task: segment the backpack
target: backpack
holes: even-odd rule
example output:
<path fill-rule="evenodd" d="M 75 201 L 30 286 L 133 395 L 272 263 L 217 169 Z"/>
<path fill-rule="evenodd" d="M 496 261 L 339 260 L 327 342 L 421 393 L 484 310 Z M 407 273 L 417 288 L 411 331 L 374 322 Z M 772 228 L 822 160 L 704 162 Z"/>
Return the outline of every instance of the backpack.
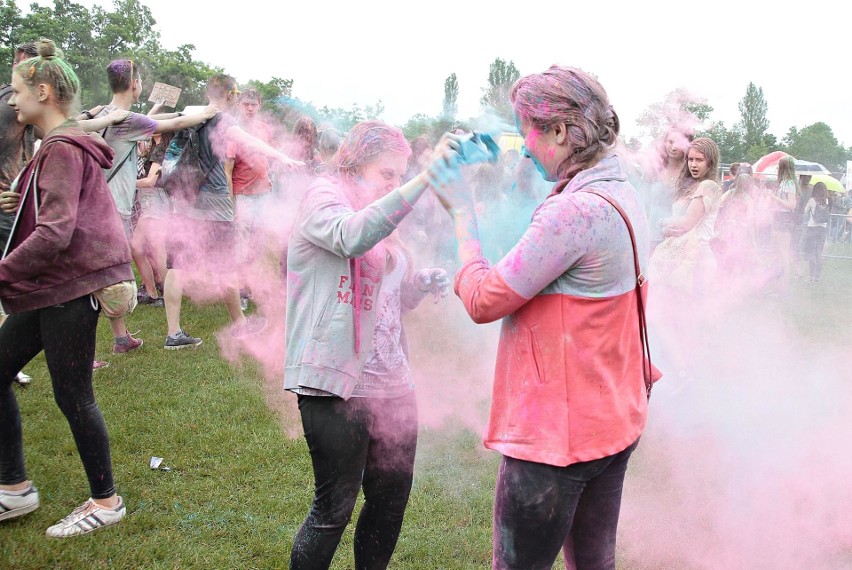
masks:
<path fill-rule="evenodd" d="M 155 186 L 163 189 L 172 200 L 189 204 L 194 204 L 201 186 L 204 182 L 213 166 L 205 169 L 201 155 L 200 132 L 207 124 L 207 122 L 176 132 L 166 150 L 158 179 Z"/>
<path fill-rule="evenodd" d="M 830 215 L 829 208 L 827 204 L 816 204 L 813 212 L 812 213 L 812 218 L 814 223 L 821 224 L 829 222 Z"/>

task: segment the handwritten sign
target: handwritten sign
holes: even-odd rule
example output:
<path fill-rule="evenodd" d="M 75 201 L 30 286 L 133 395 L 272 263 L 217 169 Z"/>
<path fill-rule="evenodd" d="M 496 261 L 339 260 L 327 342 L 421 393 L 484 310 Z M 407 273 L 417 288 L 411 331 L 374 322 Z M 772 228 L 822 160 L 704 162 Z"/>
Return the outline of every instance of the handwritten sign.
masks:
<path fill-rule="evenodd" d="M 153 87 L 151 94 L 148 101 L 151 102 L 163 101 L 165 107 L 175 108 L 182 90 L 180 88 L 163 83 L 156 82 Z"/>

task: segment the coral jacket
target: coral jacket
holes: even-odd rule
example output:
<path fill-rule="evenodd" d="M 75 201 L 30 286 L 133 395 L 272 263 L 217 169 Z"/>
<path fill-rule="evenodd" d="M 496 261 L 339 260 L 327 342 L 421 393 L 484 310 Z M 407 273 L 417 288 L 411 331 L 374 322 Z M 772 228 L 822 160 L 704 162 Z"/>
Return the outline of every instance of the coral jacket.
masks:
<path fill-rule="evenodd" d="M 627 180 L 625 167 L 619 157 L 612 155 L 574 177 L 562 192 L 552 194 L 535 212 L 531 224 L 516 246 L 492 268 L 482 256 L 465 263 L 456 276 L 455 290 L 475 322 L 489 322 L 503 317 L 496 367 L 491 412 L 484 444 L 512 458 L 560 466 L 606 457 L 624 450 L 640 436 L 647 418 L 647 401 L 637 307 L 636 280 L 633 251 L 626 223 L 612 206 L 589 190 L 611 197 L 626 211 L 636 235 L 641 268 L 647 266 L 648 227 L 638 193 Z"/>

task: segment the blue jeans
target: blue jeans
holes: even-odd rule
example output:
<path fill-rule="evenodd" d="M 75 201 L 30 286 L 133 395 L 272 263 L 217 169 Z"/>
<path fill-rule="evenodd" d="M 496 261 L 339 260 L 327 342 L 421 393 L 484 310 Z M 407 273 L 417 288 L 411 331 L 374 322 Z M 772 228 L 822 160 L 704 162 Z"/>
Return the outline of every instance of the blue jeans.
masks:
<path fill-rule="evenodd" d="M 534 570 L 551 569 L 560 549 L 565 549 L 566 567 L 580 570 L 615 570 L 616 533 L 624 479 L 629 458 L 638 444 L 638 440 L 623 451 L 600 459 L 559 467 L 504 457 L 498 473 L 494 509 L 493 568 L 497 570 Z"/>

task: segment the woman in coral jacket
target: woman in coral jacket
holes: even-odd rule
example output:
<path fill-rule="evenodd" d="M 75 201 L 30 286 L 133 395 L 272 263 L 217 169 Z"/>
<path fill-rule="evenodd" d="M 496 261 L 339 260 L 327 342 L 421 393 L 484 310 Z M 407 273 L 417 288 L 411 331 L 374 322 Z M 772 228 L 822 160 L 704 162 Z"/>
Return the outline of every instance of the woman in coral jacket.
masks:
<path fill-rule="evenodd" d="M 481 324 L 503 318 L 490 417 L 484 445 L 503 454 L 495 492 L 494 523 L 494 569 L 550 569 L 561 548 L 578 569 L 615 568 L 615 538 L 626 466 L 644 428 L 652 377 L 658 376 L 647 357 L 640 322 L 640 293 L 646 289 L 637 274 L 647 263 L 648 228 L 639 194 L 628 181 L 625 164 L 614 151 L 620 124 L 603 88 L 594 78 L 579 69 L 557 67 L 519 79 L 510 92 L 517 124 L 524 141 L 525 152 L 546 180 L 556 182 L 554 190 L 535 211 L 530 226 L 509 253 L 492 267 L 482 255 L 469 192 L 459 186 L 436 181 L 431 184 L 454 219 L 462 267 L 456 275 L 455 289 L 473 320 Z"/>

